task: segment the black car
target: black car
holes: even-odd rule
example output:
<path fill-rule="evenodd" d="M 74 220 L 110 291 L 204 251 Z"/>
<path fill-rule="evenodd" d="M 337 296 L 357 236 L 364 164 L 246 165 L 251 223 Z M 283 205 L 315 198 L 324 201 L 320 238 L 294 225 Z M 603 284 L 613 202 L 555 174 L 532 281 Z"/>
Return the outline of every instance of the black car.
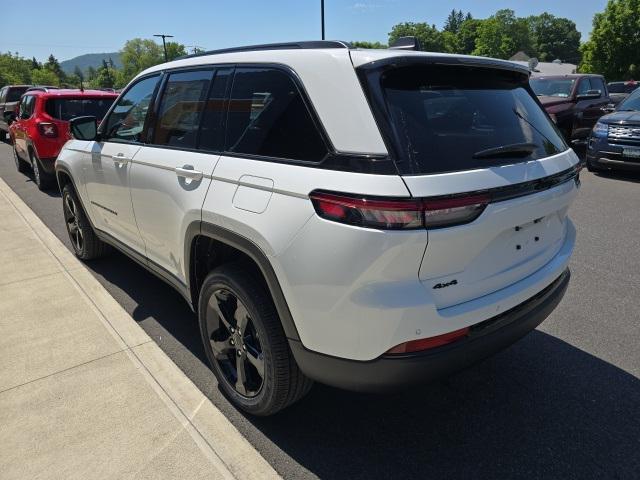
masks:
<path fill-rule="evenodd" d="M 640 170 L 640 89 L 638 89 L 621 102 L 613 113 L 601 117 L 594 127 L 589 138 L 586 159 L 588 171 L 601 171 L 611 169 Z"/>
<path fill-rule="evenodd" d="M 11 122 L 17 104 L 21 96 L 32 86 L 28 85 L 9 85 L 3 87 L 0 90 L 0 140 L 4 140 L 9 130 L 9 125 Z"/>
<path fill-rule="evenodd" d="M 640 82 L 630 80 L 628 81 L 623 81 L 611 82 L 607 84 L 611 101 L 612 104 L 616 105 L 626 98 L 626 97 L 640 86 Z"/>

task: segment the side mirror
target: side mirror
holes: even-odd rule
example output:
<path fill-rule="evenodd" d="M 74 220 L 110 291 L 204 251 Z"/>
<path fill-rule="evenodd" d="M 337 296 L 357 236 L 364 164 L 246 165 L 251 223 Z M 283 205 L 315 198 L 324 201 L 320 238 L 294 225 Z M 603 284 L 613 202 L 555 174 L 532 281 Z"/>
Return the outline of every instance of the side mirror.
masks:
<path fill-rule="evenodd" d="M 72 136 L 76 139 L 90 141 L 97 140 L 98 135 L 97 130 L 97 118 L 94 116 L 84 116 L 80 117 L 77 117 L 70 120 L 70 129 Z"/>
<path fill-rule="evenodd" d="M 601 90 L 590 90 L 586 92 L 587 93 L 577 95 L 576 99 L 580 100 L 595 99 L 599 98 L 603 95 L 602 94 Z"/>

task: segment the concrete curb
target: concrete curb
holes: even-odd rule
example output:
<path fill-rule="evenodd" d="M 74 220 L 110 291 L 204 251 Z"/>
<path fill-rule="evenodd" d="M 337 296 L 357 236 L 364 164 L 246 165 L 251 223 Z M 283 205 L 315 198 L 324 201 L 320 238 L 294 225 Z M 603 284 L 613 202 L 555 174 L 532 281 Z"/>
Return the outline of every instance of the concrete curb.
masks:
<path fill-rule="evenodd" d="M 18 215 L 28 226 L 78 292 L 96 313 L 101 322 L 144 377 L 149 385 L 187 432 L 222 478 L 253 479 L 281 478 L 272 467 L 152 340 L 110 295 L 79 260 L 71 253 L 0 177 L 0 193 L 13 207 Z"/>

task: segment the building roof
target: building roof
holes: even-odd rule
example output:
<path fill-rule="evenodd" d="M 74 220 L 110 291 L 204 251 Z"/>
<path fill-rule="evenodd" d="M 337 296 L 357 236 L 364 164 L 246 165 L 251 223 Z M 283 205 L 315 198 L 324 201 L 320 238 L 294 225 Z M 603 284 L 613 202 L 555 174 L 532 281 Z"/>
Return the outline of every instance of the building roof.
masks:
<path fill-rule="evenodd" d="M 546 62 L 539 62 L 535 68 L 532 72 L 532 76 L 551 75 L 564 75 L 576 73 L 577 69 L 577 65 L 568 63 Z M 524 66 L 528 68 L 528 61 L 515 61 L 514 63 Z"/>
<path fill-rule="evenodd" d="M 532 57 L 530 57 L 523 51 L 518 51 L 517 53 L 512 56 L 512 57 L 508 59 L 511 61 L 521 61 L 528 62 L 528 60 Z"/>

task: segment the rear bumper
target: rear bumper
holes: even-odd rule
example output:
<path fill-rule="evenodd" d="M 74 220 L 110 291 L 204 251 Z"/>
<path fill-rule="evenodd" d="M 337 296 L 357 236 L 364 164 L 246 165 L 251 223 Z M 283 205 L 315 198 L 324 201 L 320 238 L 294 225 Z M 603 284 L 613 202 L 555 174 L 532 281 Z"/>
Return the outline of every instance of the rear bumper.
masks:
<path fill-rule="evenodd" d="M 299 341 L 290 341 L 290 345 L 298 365 L 307 376 L 319 382 L 349 390 L 372 392 L 381 392 L 417 384 L 424 384 L 469 366 L 509 346 L 539 325 L 555 308 L 563 297 L 569 283 L 570 273 L 568 268 L 553 282 L 539 293 L 512 309 L 473 326 L 469 335 L 464 339 L 454 343 L 416 354 L 385 356 L 369 361 L 357 361 L 328 356 L 305 349 Z"/>

